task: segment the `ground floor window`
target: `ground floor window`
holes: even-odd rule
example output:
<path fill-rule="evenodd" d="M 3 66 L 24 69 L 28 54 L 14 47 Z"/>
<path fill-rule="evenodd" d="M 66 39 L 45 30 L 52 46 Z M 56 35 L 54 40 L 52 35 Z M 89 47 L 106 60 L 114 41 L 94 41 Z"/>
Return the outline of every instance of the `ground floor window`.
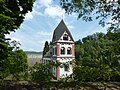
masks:
<path fill-rule="evenodd" d="M 64 65 L 64 69 L 65 71 L 69 71 L 69 65 Z"/>

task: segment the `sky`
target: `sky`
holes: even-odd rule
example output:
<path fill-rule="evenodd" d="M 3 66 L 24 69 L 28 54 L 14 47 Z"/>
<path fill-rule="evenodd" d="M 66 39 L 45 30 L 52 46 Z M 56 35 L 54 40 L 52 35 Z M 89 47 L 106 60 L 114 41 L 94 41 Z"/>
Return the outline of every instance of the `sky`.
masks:
<path fill-rule="evenodd" d="M 49 41 L 49 43 L 52 39 L 52 37 L 54 30 L 60 22 L 63 19 L 66 25 L 70 31 L 74 39 L 74 41 L 76 41 L 85 37 L 88 35 L 92 35 L 93 33 L 100 32 L 106 33 L 107 31 L 107 27 L 104 27 L 104 28 L 99 25 L 97 20 L 91 21 L 93 22 L 86 22 L 81 19 L 77 19 L 77 13 L 74 13 L 70 15 L 66 14 L 64 9 L 62 9 L 59 3 L 60 0 L 36 0 L 34 4 L 32 12 L 29 12 L 26 14 L 24 22 L 22 23 L 19 29 L 15 32 L 11 32 L 11 34 L 6 36 L 6 37 L 10 37 L 13 40 L 19 41 L 21 44 L 20 48 L 24 50 L 25 51 L 34 51 L 39 52 L 43 50 L 45 41 Z"/>

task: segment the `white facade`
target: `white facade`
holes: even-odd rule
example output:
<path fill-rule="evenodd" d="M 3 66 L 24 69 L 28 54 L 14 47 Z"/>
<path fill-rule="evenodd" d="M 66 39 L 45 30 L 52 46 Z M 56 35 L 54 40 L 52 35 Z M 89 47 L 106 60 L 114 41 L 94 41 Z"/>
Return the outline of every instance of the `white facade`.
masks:
<path fill-rule="evenodd" d="M 63 65 L 66 64 L 70 65 L 69 66 L 68 70 L 66 71 L 64 66 L 61 67 L 60 65 L 60 78 L 63 78 L 68 76 L 72 74 L 73 72 L 73 70 L 72 63 L 71 64 L 70 61 L 73 62 L 72 61 L 71 57 L 69 60 L 68 58 L 64 59 L 61 58 L 60 61 Z"/>
<path fill-rule="evenodd" d="M 56 77 L 62 78 L 69 77 L 73 72 L 73 61 L 75 57 L 74 56 L 74 51 L 73 53 L 74 49 L 73 51 L 74 47 L 74 42 L 70 40 L 72 39 L 68 36 L 68 40 L 66 41 L 63 40 L 63 37 L 65 33 L 66 35 L 66 32 L 64 33 L 63 34 L 56 44 L 52 46 L 54 47 L 52 47 L 53 49 L 53 59 L 55 57 L 57 58 L 52 61 L 60 63 L 60 66 L 58 67 L 53 66 L 53 70 L 52 68 L 53 72 L 53 75 Z M 65 49 L 65 53 L 63 54 L 61 53 L 61 49 L 64 48 Z M 68 49 L 70 49 L 70 51 L 68 54 Z M 56 51 L 57 48 L 58 51 Z M 59 74 L 59 75 L 56 74 L 60 73 Z M 67 65 L 67 70 L 66 68 Z M 58 46 L 60 47 L 57 47 Z"/>

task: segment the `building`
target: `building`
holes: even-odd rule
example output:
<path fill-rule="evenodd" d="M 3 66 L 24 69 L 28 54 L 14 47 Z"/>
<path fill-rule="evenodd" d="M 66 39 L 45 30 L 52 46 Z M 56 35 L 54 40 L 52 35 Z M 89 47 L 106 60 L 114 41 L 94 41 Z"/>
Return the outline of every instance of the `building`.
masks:
<path fill-rule="evenodd" d="M 59 66 L 55 67 L 57 66 L 53 65 L 52 70 L 53 76 L 57 79 L 68 77 L 73 73 L 73 65 L 75 57 L 74 50 L 74 41 L 72 36 L 70 32 L 66 26 L 63 20 L 61 20 L 61 21 L 54 31 L 53 37 L 52 40 L 52 45 L 50 46 L 50 50 L 48 52 L 43 58 L 42 60 L 43 64 L 46 64 L 50 62 L 54 62 L 55 64 L 59 64 Z"/>

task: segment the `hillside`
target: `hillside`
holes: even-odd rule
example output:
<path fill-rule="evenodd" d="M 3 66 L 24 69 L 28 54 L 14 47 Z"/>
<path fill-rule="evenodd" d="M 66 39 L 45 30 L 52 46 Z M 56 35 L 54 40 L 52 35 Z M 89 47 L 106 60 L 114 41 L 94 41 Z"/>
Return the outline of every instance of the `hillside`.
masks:
<path fill-rule="evenodd" d="M 41 61 L 40 61 L 42 58 L 42 52 L 29 51 L 25 51 L 25 52 L 27 55 L 29 65 L 32 66 L 37 62 L 37 63 L 41 63 Z"/>
<path fill-rule="evenodd" d="M 42 54 L 43 52 L 41 50 L 41 52 L 29 51 L 23 51 L 27 54 Z"/>

